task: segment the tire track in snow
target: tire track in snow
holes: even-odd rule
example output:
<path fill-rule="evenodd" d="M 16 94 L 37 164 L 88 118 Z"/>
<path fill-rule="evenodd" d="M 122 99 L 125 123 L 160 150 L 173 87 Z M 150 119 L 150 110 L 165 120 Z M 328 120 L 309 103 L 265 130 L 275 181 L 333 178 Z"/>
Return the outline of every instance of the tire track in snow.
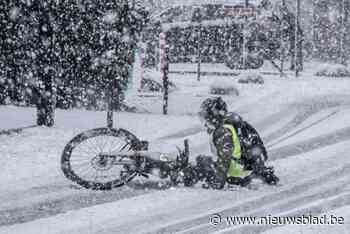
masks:
<path fill-rule="evenodd" d="M 273 114 L 265 119 L 256 124 L 257 128 L 260 131 L 269 127 L 273 123 L 277 121 L 282 118 L 286 117 L 291 111 L 296 109 L 297 113 L 295 117 L 290 121 L 286 124 L 277 130 L 264 137 L 263 138 L 264 142 L 269 143 L 273 142 L 274 140 L 286 135 L 300 125 L 306 120 L 312 116 L 324 110 L 333 108 L 337 107 L 341 108 L 347 107 L 348 109 L 350 104 L 344 103 L 344 96 L 334 98 L 339 98 L 339 100 L 333 100 L 331 101 L 327 99 L 328 97 L 313 99 L 308 100 L 302 103 L 298 103 L 292 104 L 286 109 L 277 113 Z M 180 131 L 174 134 L 159 138 L 156 140 L 166 140 L 180 138 L 184 138 L 198 134 L 205 131 L 199 126 Z M 329 115 L 315 122 L 309 126 L 305 127 L 301 129 L 296 132 L 292 133 L 290 137 L 298 134 L 323 121 L 324 121 L 338 112 L 336 110 Z M 193 147 L 194 152 L 199 152 L 207 143 Z M 283 137 L 282 140 L 286 140 Z"/>
<path fill-rule="evenodd" d="M 300 154 L 305 153 L 321 148 L 342 142 L 350 139 L 350 126 L 330 133 L 308 139 L 303 141 L 273 149 L 268 149 L 269 154 L 269 158 L 271 161 L 279 159 L 282 159 Z M 191 151 L 199 153 L 207 144 L 202 144 L 192 148 Z M 323 117 L 322 119 L 299 131 L 297 133 L 304 131 L 317 124 L 325 120 Z M 333 112 L 331 115 L 325 116 L 328 117 L 332 116 L 332 115 L 337 112 Z M 291 134 L 294 136 L 295 134 Z"/>
<path fill-rule="evenodd" d="M 336 107 L 345 106 L 344 102 L 343 101 L 339 101 L 333 100 L 335 101 L 323 100 L 327 97 L 320 99 L 313 99 L 306 101 L 302 103 L 298 103 L 290 105 L 291 110 L 292 109 L 297 109 L 297 114 L 291 121 L 281 128 L 270 134 L 265 137 L 264 136 L 264 141 L 269 142 L 270 142 L 292 131 L 298 126 L 308 119 L 308 118 L 317 113 L 323 110 L 324 110 Z"/>
<path fill-rule="evenodd" d="M 318 149 L 335 144 L 345 141 L 350 139 L 350 127 L 348 127 L 343 129 L 335 131 L 335 132 L 327 134 L 312 138 L 302 142 L 299 142 L 289 145 L 274 149 L 269 151 L 269 158 L 272 160 L 282 159 L 300 154 L 309 152 Z"/>
<path fill-rule="evenodd" d="M 344 176 L 342 181 L 334 185 L 331 185 L 332 180 L 327 185 L 323 184 L 320 190 L 318 187 L 310 191 L 306 191 L 293 197 L 283 198 L 272 203 L 267 206 L 261 206 L 251 211 L 240 213 L 231 212 L 224 213 L 222 217 L 227 217 L 233 215 L 243 217 L 264 217 L 269 215 L 276 216 L 283 214 L 285 216 L 294 213 L 300 215 L 310 214 L 317 215 L 323 212 L 329 211 L 327 202 L 318 205 L 317 210 L 313 209 L 306 209 L 310 212 L 305 213 L 301 211 L 310 206 L 308 205 L 316 202 L 324 200 L 330 197 L 335 197 L 342 193 L 346 194 L 346 197 L 349 198 L 350 194 L 349 186 L 350 178 L 349 176 Z M 210 226 L 204 229 L 196 229 L 196 233 L 211 233 L 217 231 L 221 229 L 225 230 L 227 228 L 230 233 L 256 233 L 255 230 L 260 232 L 263 227 L 263 225 L 255 227 L 247 226 L 228 226 L 225 222 L 221 225 L 214 227 L 215 226 Z M 339 208 L 345 204 L 339 202 L 335 207 L 331 207 L 334 209 Z M 350 200 L 348 200 L 346 204 L 350 204 Z M 184 232 L 188 234 L 194 232 Z"/>
<path fill-rule="evenodd" d="M 0 210 L 0 226 L 22 223 L 32 221 L 36 219 L 48 217 L 69 211 L 106 203 L 112 202 L 137 196 L 153 192 L 154 191 L 170 188 L 167 183 L 160 187 L 158 182 L 150 181 L 139 183 L 136 181 L 132 181 L 127 186 L 108 191 L 94 191 L 82 189 L 80 192 L 79 190 L 73 191 L 67 186 L 53 194 L 47 193 L 48 196 L 52 195 L 55 198 L 50 198 L 47 200 L 37 201 L 28 205 L 21 205 L 14 208 L 4 209 Z M 36 194 L 33 194 L 33 199 L 35 199 Z"/>
<path fill-rule="evenodd" d="M 197 126 L 189 128 L 188 128 L 169 135 L 164 136 L 156 139 L 157 140 L 163 141 L 164 140 L 168 140 L 180 138 L 184 138 L 198 134 L 202 132 L 205 132 L 205 129 L 201 126 Z M 278 121 L 278 120 L 287 116 L 291 113 L 289 109 L 283 111 L 273 114 L 262 121 L 256 124 L 258 129 L 261 130 L 268 128 L 271 124 L 272 123 Z"/>
<path fill-rule="evenodd" d="M 295 107 L 291 106 L 293 107 L 289 107 L 271 115 L 257 122 L 257 123 L 253 125 L 256 126 L 260 133 L 266 130 L 270 127 L 271 127 L 271 123 L 275 123 L 282 119 L 284 119 L 290 117 L 291 113 L 292 112 L 297 111 Z"/>
<path fill-rule="evenodd" d="M 348 164 L 339 169 L 339 168 L 330 171 L 318 177 L 304 181 L 304 182 L 277 192 L 272 193 L 259 197 L 254 198 L 237 205 L 231 207 L 223 210 L 219 212 L 222 217 L 234 215 L 239 215 L 242 213 L 248 213 L 254 210 L 258 207 L 261 208 L 261 207 L 266 208 L 273 206 L 277 203 L 284 200 L 284 198 L 292 197 L 299 194 L 303 194 L 308 191 L 311 191 L 316 188 L 317 189 L 320 184 L 325 184 L 332 183 L 335 179 L 346 178 L 347 185 L 349 181 L 350 164 Z M 204 215 L 200 218 L 190 219 L 183 222 L 178 223 L 150 232 L 159 234 L 162 233 L 205 233 L 204 231 L 213 227 L 209 224 L 209 215 Z M 326 189 L 324 194 L 326 195 L 327 191 L 333 191 L 333 189 Z M 344 186 L 343 185 L 338 188 L 343 190 Z M 303 195 L 299 196 L 301 203 L 302 201 L 302 196 Z M 313 199 L 311 195 L 309 199 Z M 219 227 L 215 227 L 217 231 Z"/>
<path fill-rule="evenodd" d="M 318 124 L 327 120 L 331 117 L 339 113 L 339 110 L 335 111 L 334 111 L 330 114 L 312 123 L 307 126 L 292 133 L 279 139 L 275 142 L 266 146 L 268 148 L 270 148 L 293 137 L 304 131 L 309 129 Z"/>

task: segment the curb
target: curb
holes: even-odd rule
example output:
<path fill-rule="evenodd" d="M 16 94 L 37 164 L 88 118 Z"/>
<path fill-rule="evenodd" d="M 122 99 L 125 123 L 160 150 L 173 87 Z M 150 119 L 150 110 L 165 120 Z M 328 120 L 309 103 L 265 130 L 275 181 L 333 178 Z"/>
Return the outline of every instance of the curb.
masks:
<path fill-rule="evenodd" d="M 240 73 L 230 72 L 201 72 L 199 73 L 203 76 L 236 76 L 240 75 Z M 197 74 L 197 72 L 195 71 L 169 71 L 169 74 L 178 74 L 182 75 L 191 74 Z"/>

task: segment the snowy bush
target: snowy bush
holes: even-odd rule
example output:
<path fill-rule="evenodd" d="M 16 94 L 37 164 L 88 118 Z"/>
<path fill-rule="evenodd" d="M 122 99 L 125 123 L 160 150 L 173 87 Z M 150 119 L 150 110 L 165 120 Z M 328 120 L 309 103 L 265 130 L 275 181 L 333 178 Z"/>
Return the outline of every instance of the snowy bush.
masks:
<path fill-rule="evenodd" d="M 138 106 L 133 105 L 128 103 L 122 102 L 119 107 L 120 111 L 124 112 L 137 113 L 148 113 L 148 111 L 144 108 L 137 105 Z"/>
<path fill-rule="evenodd" d="M 315 75 L 317 76 L 330 77 L 338 78 L 341 77 L 350 77 L 350 71 L 346 66 L 339 64 L 330 64 L 325 66 L 318 71 L 317 71 Z"/>
<path fill-rule="evenodd" d="M 218 79 L 217 81 L 213 82 L 210 86 L 210 93 L 216 95 L 232 95 L 239 96 L 239 92 L 234 83 L 232 80 L 224 80 Z"/>
<path fill-rule="evenodd" d="M 161 92 L 163 90 L 163 86 L 158 82 L 154 80 L 150 79 L 146 79 L 148 78 L 144 79 L 143 78 L 142 84 L 143 82 L 142 87 L 142 91 L 151 92 Z"/>
<path fill-rule="evenodd" d="M 254 84 L 264 84 L 264 80 L 262 76 L 260 74 L 256 73 L 249 73 L 245 74 L 241 75 L 241 76 L 238 81 L 238 83 L 245 84 L 251 83 Z"/>
<path fill-rule="evenodd" d="M 145 77 L 142 82 L 143 82 L 143 87 L 142 91 L 151 92 L 162 92 L 163 90 L 162 78 L 162 74 L 159 72 L 147 71 L 145 75 Z M 176 90 L 177 88 L 175 84 L 173 82 L 169 81 L 169 90 L 170 92 Z"/>

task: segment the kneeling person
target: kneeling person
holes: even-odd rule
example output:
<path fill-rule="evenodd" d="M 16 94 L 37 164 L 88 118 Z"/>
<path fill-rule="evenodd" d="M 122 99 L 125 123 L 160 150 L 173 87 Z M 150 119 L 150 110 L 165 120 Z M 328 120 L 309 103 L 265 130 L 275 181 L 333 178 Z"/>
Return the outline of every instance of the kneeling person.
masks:
<path fill-rule="evenodd" d="M 202 167 L 207 169 L 202 169 L 202 174 L 206 176 L 206 179 L 210 187 L 217 189 L 222 189 L 226 182 L 232 184 L 244 186 L 250 183 L 252 178 L 257 177 L 261 178 L 266 183 L 273 185 L 277 183 L 279 179 L 274 174 L 272 167 L 266 167 L 264 163 L 267 159 L 267 153 L 262 141 L 256 130 L 246 122 L 237 114 L 228 112 L 226 103 L 219 97 L 217 98 L 209 98 L 202 103 L 199 115 L 205 126 L 210 137 L 212 153 L 217 156 L 217 160 L 212 167 L 203 164 L 205 160 L 207 165 L 209 162 L 202 157 L 197 158 L 197 165 L 200 172 Z M 212 168 L 211 172 L 208 168 Z"/>

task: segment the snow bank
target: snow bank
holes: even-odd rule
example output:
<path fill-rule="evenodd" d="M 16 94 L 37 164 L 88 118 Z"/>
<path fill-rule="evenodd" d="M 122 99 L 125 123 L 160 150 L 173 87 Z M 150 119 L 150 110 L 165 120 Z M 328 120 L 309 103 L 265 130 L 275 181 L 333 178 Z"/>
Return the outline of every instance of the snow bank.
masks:
<path fill-rule="evenodd" d="M 344 77 L 350 77 L 350 71 L 346 66 L 339 64 L 328 64 L 330 65 L 326 65 L 320 69 L 320 70 L 315 73 L 316 76 L 333 77 L 333 78 Z"/>
<path fill-rule="evenodd" d="M 215 81 L 210 85 L 210 94 L 217 95 L 232 95 L 239 96 L 239 93 L 238 88 L 234 85 L 234 81 L 233 80 L 223 79 L 219 79 Z"/>

